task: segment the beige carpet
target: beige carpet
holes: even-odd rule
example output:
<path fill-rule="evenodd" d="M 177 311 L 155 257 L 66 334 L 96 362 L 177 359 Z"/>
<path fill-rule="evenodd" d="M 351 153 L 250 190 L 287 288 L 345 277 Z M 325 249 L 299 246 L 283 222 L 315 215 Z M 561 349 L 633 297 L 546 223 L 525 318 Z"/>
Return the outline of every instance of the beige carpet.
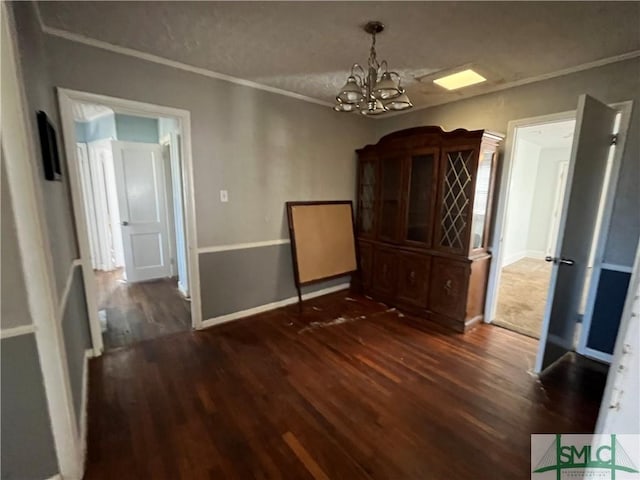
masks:
<path fill-rule="evenodd" d="M 552 264 L 541 260 L 525 258 L 503 268 L 498 295 L 498 302 L 494 324 L 532 337 L 539 338 L 541 329 L 548 289 Z"/>

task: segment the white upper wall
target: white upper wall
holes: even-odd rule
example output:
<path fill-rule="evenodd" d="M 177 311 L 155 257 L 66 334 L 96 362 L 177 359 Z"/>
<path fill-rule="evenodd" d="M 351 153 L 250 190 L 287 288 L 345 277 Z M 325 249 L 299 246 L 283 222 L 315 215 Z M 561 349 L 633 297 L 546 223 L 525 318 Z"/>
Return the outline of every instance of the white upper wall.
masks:
<path fill-rule="evenodd" d="M 535 180 L 534 194 L 530 216 L 530 225 L 527 242 L 527 251 L 529 256 L 539 257 L 544 256 L 547 246 L 552 222 L 556 193 L 560 179 L 559 175 L 561 162 L 569 162 L 571 147 L 556 149 L 541 149 L 539 156 L 538 165 Z"/>
<path fill-rule="evenodd" d="M 518 139 L 516 146 L 507 206 L 507 216 L 505 225 L 503 262 L 503 266 L 514 262 L 526 255 L 528 246 L 530 222 L 536 183 L 536 178 L 541 148 L 537 145 L 529 141 Z"/>

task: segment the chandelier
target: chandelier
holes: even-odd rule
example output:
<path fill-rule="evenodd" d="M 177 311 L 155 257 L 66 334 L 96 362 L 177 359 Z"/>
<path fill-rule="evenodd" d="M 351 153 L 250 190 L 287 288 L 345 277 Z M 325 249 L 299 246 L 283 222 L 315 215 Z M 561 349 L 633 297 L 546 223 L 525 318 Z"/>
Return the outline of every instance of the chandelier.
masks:
<path fill-rule="evenodd" d="M 368 63 L 368 67 L 366 71 L 362 66 L 356 63 L 351 67 L 351 72 L 345 84 L 336 97 L 337 103 L 333 110 L 340 112 L 358 112 L 364 115 L 377 115 L 392 111 L 398 111 L 407 109 L 413 106 L 400 83 L 400 75 L 396 72 L 388 70 L 387 60 L 378 61 L 375 48 L 376 42 L 376 35 L 384 31 L 384 25 L 378 21 L 370 21 L 364 26 L 363 30 L 372 36 L 372 41 Z"/>

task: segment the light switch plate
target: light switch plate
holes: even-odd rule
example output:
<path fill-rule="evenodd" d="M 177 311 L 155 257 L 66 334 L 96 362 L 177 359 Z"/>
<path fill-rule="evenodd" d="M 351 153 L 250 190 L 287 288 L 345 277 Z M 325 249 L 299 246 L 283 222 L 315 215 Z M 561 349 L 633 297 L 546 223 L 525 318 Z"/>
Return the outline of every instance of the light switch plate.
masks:
<path fill-rule="evenodd" d="M 228 191 L 226 190 L 220 190 L 220 201 L 223 202 L 228 202 Z"/>

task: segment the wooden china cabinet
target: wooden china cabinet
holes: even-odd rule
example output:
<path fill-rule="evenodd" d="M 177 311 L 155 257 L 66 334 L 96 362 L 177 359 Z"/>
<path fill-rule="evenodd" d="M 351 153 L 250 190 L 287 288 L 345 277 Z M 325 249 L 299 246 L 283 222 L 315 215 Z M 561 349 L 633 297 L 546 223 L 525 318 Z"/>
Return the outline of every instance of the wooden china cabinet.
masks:
<path fill-rule="evenodd" d="M 360 269 L 354 280 L 354 286 L 373 298 L 449 326 L 458 331 L 463 331 L 483 320 L 484 299 L 491 256 L 487 249 L 492 194 L 496 167 L 496 153 L 501 137 L 482 131 L 457 130 L 446 133 L 438 127 L 418 127 L 391 133 L 377 143 L 358 150 L 358 197 L 356 229 L 358 238 Z"/>

